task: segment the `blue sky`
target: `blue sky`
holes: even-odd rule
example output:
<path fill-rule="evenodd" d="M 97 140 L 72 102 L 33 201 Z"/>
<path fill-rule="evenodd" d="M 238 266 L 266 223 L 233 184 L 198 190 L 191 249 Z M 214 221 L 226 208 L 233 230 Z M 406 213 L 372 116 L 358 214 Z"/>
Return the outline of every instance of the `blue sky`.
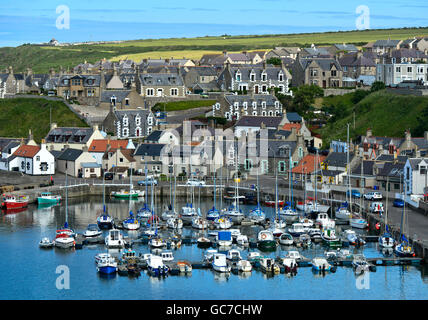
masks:
<path fill-rule="evenodd" d="M 124 0 L 120 1 L 102 0 L 0 0 L 0 46 L 15 46 L 25 43 L 47 42 L 53 37 L 62 42 L 92 41 L 99 40 L 122 40 L 177 37 L 187 37 L 228 34 L 236 35 L 243 34 L 265 34 L 349 30 L 356 30 L 357 6 L 366 5 L 370 11 L 370 28 L 391 28 L 421 26 L 428 26 L 428 3 L 424 0 L 403 1 L 395 0 L 346 1 L 292 0 L 221 0 L 213 1 L 191 0 L 159 0 L 155 1 L 139 0 Z M 55 25 L 58 15 L 55 8 L 65 4 L 70 10 L 70 29 L 57 29 Z"/>

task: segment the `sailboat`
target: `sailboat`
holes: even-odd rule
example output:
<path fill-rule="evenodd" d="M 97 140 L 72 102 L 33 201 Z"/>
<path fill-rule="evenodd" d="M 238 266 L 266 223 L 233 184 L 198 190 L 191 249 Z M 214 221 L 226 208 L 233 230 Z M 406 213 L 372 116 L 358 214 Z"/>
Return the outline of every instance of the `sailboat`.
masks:
<path fill-rule="evenodd" d="M 286 222 L 284 221 L 279 218 L 278 197 L 278 187 L 277 174 L 277 170 L 275 170 L 275 217 L 274 222 L 271 226 L 269 230 L 270 231 L 272 232 L 274 236 L 279 237 L 283 232 L 284 234 L 284 230 L 286 227 Z"/>
<path fill-rule="evenodd" d="M 280 209 L 279 214 L 280 217 L 283 217 L 286 222 L 290 222 L 291 223 L 297 220 L 299 216 L 299 215 L 296 210 L 292 209 L 293 205 L 293 191 L 292 186 L 293 186 L 292 182 L 291 153 L 289 156 L 289 181 L 290 199 L 289 197 L 290 202 L 289 206 Z"/>
<path fill-rule="evenodd" d="M 192 226 L 202 230 L 204 233 L 205 228 L 209 227 L 208 226 L 208 220 L 206 220 L 202 216 L 197 224 L 196 221 L 192 221 Z M 211 240 L 208 238 L 204 236 L 202 236 L 197 239 L 197 243 L 198 247 L 202 248 L 206 248 L 211 246 Z M 201 210 L 199 209 L 198 209 L 199 211 Z"/>
<path fill-rule="evenodd" d="M 387 185 L 386 183 L 387 189 L 386 191 L 387 195 L 386 203 L 385 218 L 385 222 L 384 220 L 385 227 L 385 231 L 379 238 L 379 246 L 383 248 L 393 248 L 395 244 L 395 241 L 392 236 L 389 232 L 388 223 L 387 225 L 388 209 L 388 201 L 389 187 L 389 178 L 387 175 Z M 400 183 L 401 185 L 401 180 Z"/>
<path fill-rule="evenodd" d="M 259 167 L 257 170 L 257 186 L 256 184 L 257 192 L 257 207 L 253 209 L 249 212 L 249 216 L 250 220 L 256 223 L 262 223 L 265 221 L 266 217 L 266 215 L 262 209 L 260 205 L 260 199 L 259 192 L 260 194 L 259 177 Z"/>
<path fill-rule="evenodd" d="M 206 219 L 212 221 L 219 217 L 220 215 L 220 213 L 218 209 L 216 209 L 216 172 L 214 172 L 214 202 L 213 206 L 207 213 Z M 222 168 L 219 169 L 222 170 Z"/>
<path fill-rule="evenodd" d="M 56 231 L 56 236 L 54 241 L 55 247 L 62 248 L 71 248 L 75 246 L 74 231 L 68 227 L 68 180 L 67 169 L 66 172 L 66 197 L 65 210 L 66 216 L 65 220 L 64 227 Z"/>
<path fill-rule="evenodd" d="M 99 216 L 97 218 L 97 223 L 99 228 L 102 229 L 111 229 L 114 225 L 114 219 L 108 214 L 106 210 L 105 197 L 105 176 L 103 173 L 103 213 Z"/>
<path fill-rule="evenodd" d="M 176 193 L 176 178 L 174 174 L 174 193 L 172 203 L 172 211 L 174 212 L 174 216 L 168 219 L 167 222 L 167 227 L 173 229 L 181 229 L 183 226 L 183 222 L 176 212 L 175 209 L 175 203 L 176 203 L 175 199 Z"/>
<path fill-rule="evenodd" d="M 235 166 L 235 175 L 234 179 L 235 183 L 235 190 L 234 201 L 228 208 L 223 210 L 224 215 L 230 218 L 232 222 L 240 224 L 245 217 L 239 207 L 239 192 L 238 181 L 239 183 L 240 179 L 238 176 L 238 160 L 237 153 L 236 151 Z"/>
<path fill-rule="evenodd" d="M 406 219 L 405 216 L 405 206 L 406 202 L 404 188 L 403 186 L 403 196 L 404 204 L 402 212 L 401 224 L 400 229 L 400 240 L 401 242 L 396 245 L 394 249 L 395 254 L 400 257 L 414 257 L 415 253 L 408 240 L 405 236 L 405 232 L 404 228 Z"/>
<path fill-rule="evenodd" d="M 186 205 L 181 208 L 181 218 L 183 221 L 183 223 L 191 224 L 192 223 L 192 219 L 198 216 L 198 214 L 196 210 L 193 205 L 194 201 L 194 185 L 191 185 L 191 193 L 190 197 L 191 197 L 190 203 L 186 203 Z M 193 174 L 192 169 L 192 160 L 190 160 L 190 176 L 191 178 Z"/>
<path fill-rule="evenodd" d="M 129 197 L 129 207 L 128 209 L 129 213 L 129 217 L 125 220 L 122 223 L 123 227 L 128 230 L 136 230 L 140 228 L 140 223 L 136 217 L 134 217 L 133 213 L 131 210 L 131 197 Z M 132 190 L 132 185 L 133 187 L 132 180 L 132 165 L 131 163 L 130 182 L 130 193 Z"/>
<path fill-rule="evenodd" d="M 170 176 L 170 203 L 164 212 L 162 213 L 161 218 L 162 220 L 167 221 L 167 220 L 176 216 L 176 213 L 173 208 L 172 201 L 173 203 L 172 196 L 172 183 L 171 174 Z"/>
<path fill-rule="evenodd" d="M 144 192 L 145 197 L 145 201 L 143 207 L 138 210 L 137 213 L 137 219 L 143 220 L 148 219 L 151 217 L 152 213 L 150 208 L 148 205 L 147 197 L 148 193 L 148 185 L 149 184 L 145 183 L 145 194 Z M 145 163 L 145 176 L 147 180 L 148 172 L 147 167 L 147 163 Z"/>

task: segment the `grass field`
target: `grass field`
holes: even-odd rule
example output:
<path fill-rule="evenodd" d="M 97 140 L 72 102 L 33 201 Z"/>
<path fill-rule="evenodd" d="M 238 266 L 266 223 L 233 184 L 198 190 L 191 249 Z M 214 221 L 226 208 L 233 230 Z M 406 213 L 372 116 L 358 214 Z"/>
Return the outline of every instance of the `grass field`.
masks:
<path fill-rule="evenodd" d="M 44 99 L 28 98 L 16 98 L 12 99 L 0 99 L 0 136 L 5 137 L 27 137 L 31 128 L 35 141 L 39 143 L 46 135 L 50 129 L 50 111 L 52 122 L 56 122 L 58 126 L 87 127 L 87 124 L 79 118 L 61 101 L 49 101 Z"/>
<path fill-rule="evenodd" d="M 393 94 L 382 90 L 369 95 L 354 106 L 349 100 L 352 95 L 338 96 L 333 99 L 343 99 L 341 103 L 344 109 L 346 116 L 322 128 L 319 132 L 323 138 L 324 145 L 328 146 L 331 140 L 339 139 L 345 142 L 347 134 L 347 124 L 350 123 L 350 134 L 351 138 L 355 138 L 366 133 L 367 128 L 371 128 L 374 136 L 404 137 L 404 133 L 406 129 L 414 130 L 418 124 L 417 117 L 426 108 L 428 108 L 428 97 L 407 96 Z M 355 113 L 355 130 L 354 127 L 354 111 Z M 428 131 L 428 123 L 426 129 Z"/>
<path fill-rule="evenodd" d="M 428 28 L 405 28 L 401 29 L 385 29 L 339 32 L 311 33 L 272 35 L 258 35 L 242 36 L 183 38 L 153 39 L 126 41 L 121 43 L 84 45 L 50 48 L 31 45 L 25 45 L 14 48 L 8 47 L 0 48 L 0 70 L 12 65 L 15 72 L 21 72 L 31 66 L 36 73 L 48 72 L 51 67 L 57 69 L 61 66 L 65 68 L 70 68 L 85 61 L 92 63 L 104 58 L 117 60 L 128 57 L 137 60 L 148 57 L 171 57 L 197 59 L 205 53 L 228 51 L 237 52 L 244 50 L 267 50 L 276 46 L 309 46 L 313 43 L 319 45 L 328 45 L 336 43 L 352 43 L 358 45 L 362 45 L 368 42 L 380 39 L 405 39 L 417 36 L 428 36 Z"/>
<path fill-rule="evenodd" d="M 154 106 L 153 110 L 157 110 L 169 112 L 170 111 L 178 111 L 192 109 L 202 107 L 210 107 L 216 103 L 216 100 L 194 100 L 192 101 L 179 101 L 162 103 L 158 103 Z"/>

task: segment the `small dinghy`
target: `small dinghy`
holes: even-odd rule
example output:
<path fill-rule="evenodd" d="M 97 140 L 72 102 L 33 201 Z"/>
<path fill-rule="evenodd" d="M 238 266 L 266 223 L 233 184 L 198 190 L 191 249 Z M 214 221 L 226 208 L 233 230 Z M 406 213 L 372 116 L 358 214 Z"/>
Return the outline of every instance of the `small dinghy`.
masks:
<path fill-rule="evenodd" d="M 54 242 L 49 239 L 50 238 L 44 237 L 39 243 L 39 247 L 42 248 L 52 248 L 54 246 Z"/>

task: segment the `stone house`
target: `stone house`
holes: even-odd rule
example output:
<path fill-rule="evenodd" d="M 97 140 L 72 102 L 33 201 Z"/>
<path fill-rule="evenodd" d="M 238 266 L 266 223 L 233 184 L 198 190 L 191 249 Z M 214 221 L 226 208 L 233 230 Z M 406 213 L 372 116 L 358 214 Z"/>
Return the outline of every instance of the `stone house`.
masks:
<path fill-rule="evenodd" d="M 298 58 L 294 64 L 292 70 L 293 77 L 292 86 L 299 86 L 305 84 L 314 84 L 324 88 L 332 88 L 343 87 L 343 72 L 342 68 L 337 60 L 330 58 Z"/>

